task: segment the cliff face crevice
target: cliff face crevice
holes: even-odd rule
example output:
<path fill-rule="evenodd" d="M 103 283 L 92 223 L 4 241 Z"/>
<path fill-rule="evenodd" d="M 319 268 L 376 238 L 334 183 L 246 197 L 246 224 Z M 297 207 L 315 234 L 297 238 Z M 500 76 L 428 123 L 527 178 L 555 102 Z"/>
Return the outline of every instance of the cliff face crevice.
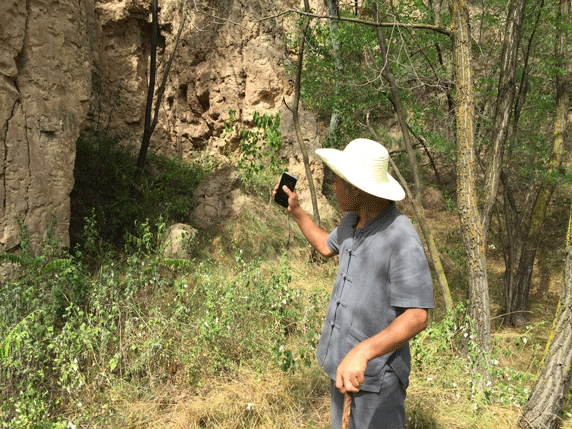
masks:
<path fill-rule="evenodd" d="M 150 30 L 150 0 L 3 0 L 0 4 L 0 109 L 0 186 L 0 253 L 17 248 L 20 241 L 20 222 L 24 223 L 33 246 L 38 248 L 50 228 L 66 247 L 69 243 L 70 194 L 74 181 L 75 144 L 80 133 L 88 128 L 127 135 L 137 144 L 141 140 L 147 89 Z M 157 125 L 150 144 L 156 150 L 190 159 L 203 149 L 221 153 L 227 143 L 221 138 L 230 110 L 235 111 L 238 119 L 247 127 L 255 111 L 281 114 L 286 157 L 292 157 L 291 169 L 297 170 L 294 132 L 284 102 L 292 99 L 292 85 L 283 66 L 289 61 L 282 24 L 275 19 L 262 19 L 275 15 L 283 4 L 269 0 L 197 0 L 188 3 L 188 16 L 168 79 Z M 159 85 L 181 21 L 183 3 L 179 0 L 160 0 L 159 22 L 161 35 L 158 52 L 157 86 Z M 310 151 L 318 144 L 315 119 L 302 111 L 303 126 Z M 305 176 L 301 167 L 298 175 Z"/>

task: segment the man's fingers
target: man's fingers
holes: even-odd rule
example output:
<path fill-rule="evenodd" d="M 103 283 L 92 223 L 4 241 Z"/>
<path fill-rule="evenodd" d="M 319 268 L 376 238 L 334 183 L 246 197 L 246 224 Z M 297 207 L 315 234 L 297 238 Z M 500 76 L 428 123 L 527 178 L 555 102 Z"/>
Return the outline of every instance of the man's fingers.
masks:
<path fill-rule="evenodd" d="M 345 389 L 344 382 L 341 376 L 342 375 L 337 375 L 336 379 L 335 386 L 342 394 L 345 393 Z"/>
<path fill-rule="evenodd" d="M 343 394 L 347 392 L 351 392 L 355 393 L 360 391 L 363 380 L 360 381 L 361 376 L 355 375 L 344 377 L 341 375 L 336 376 L 336 381 L 335 385 L 338 390 Z"/>
<path fill-rule="evenodd" d="M 293 193 L 285 184 L 283 187 L 283 189 L 286 194 L 286 195 L 290 197 Z"/>

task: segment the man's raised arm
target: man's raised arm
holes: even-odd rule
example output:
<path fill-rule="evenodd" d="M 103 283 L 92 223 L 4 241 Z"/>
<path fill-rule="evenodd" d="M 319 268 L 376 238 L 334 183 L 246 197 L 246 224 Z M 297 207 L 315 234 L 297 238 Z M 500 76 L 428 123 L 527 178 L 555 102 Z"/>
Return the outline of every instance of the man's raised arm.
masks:
<path fill-rule="evenodd" d="M 288 211 L 292 216 L 303 234 L 310 244 L 322 255 L 326 257 L 330 257 L 334 255 L 327 245 L 326 241 L 329 234 L 318 226 L 302 208 L 299 203 L 296 192 L 291 191 L 285 186 L 282 188 L 288 197 Z M 278 187 L 277 184 L 274 191 L 275 195 Z"/>

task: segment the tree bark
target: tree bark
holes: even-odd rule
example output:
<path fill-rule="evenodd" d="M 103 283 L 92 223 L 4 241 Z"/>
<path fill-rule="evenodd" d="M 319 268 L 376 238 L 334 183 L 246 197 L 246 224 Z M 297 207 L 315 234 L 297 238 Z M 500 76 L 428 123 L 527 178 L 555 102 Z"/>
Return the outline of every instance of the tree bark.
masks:
<path fill-rule="evenodd" d="M 526 407 L 518 422 L 518 427 L 522 429 L 554 429 L 558 427 L 561 421 L 560 417 L 570 385 L 572 374 L 572 231 L 572 207 L 571 205 L 566 245 L 565 277 L 562 290 L 561 297 L 547 345 L 545 355 L 541 364 L 541 371 L 534 385 Z M 564 1 L 569 4 L 568 0 Z"/>
<path fill-rule="evenodd" d="M 455 90 L 455 105 L 457 149 L 457 199 L 463 240 L 467 258 L 469 289 L 469 315 L 472 321 L 480 351 L 477 355 L 476 369 L 479 373 L 475 380 L 477 392 L 482 395 L 485 387 L 491 380 L 488 370 L 490 343 L 490 300 L 489 296 L 484 237 L 477 204 L 474 138 L 474 104 L 475 100 L 473 80 L 473 68 L 471 62 L 471 43 L 468 8 L 464 0 L 451 0 L 449 4 L 451 19 L 451 32 L 453 44 Z"/>

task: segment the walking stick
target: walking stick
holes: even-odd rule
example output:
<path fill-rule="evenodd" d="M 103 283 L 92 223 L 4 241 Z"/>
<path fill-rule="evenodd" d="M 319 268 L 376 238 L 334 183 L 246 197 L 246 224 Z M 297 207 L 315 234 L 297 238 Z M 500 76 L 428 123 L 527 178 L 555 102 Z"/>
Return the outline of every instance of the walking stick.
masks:
<path fill-rule="evenodd" d="M 347 391 L 344 395 L 344 402 L 343 407 L 342 422 L 341 429 L 348 429 L 349 427 L 349 422 L 351 410 L 352 394 L 348 392 Z"/>

